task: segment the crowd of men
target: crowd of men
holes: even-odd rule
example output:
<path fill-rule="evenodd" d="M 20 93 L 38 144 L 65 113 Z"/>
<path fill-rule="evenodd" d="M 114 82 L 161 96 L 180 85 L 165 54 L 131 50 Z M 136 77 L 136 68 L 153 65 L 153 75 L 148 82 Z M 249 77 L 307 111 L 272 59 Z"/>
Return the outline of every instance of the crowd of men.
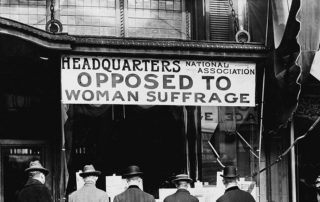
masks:
<path fill-rule="evenodd" d="M 29 167 L 25 170 L 28 174 L 29 178 L 26 184 L 17 194 L 17 202 L 54 202 L 48 188 L 45 185 L 45 178 L 49 171 L 42 166 L 40 162 L 37 160 L 35 161 L 31 161 Z M 75 191 L 68 196 L 68 202 L 109 202 L 109 198 L 106 192 L 96 187 L 96 183 L 101 172 L 95 169 L 93 165 L 85 165 L 80 175 L 84 181 L 84 185 L 79 189 Z M 113 198 L 113 202 L 155 202 L 153 195 L 147 193 L 142 190 L 142 179 L 143 173 L 139 167 L 135 165 L 130 165 L 122 175 L 126 180 L 128 185 L 127 189 Z M 226 166 L 223 171 L 222 178 L 223 176 L 223 182 L 226 188 L 224 194 L 215 202 L 255 202 L 255 201 L 251 194 L 240 189 L 237 184 L 237 179 L 239 176 L 237 172 L 237 168 L 234 166 Z M 192 195 L 189 191 L 193 180 L 186 174 L 179 174 L 171 181 L 176 185 L 177 191 L 164 199 L 164 202 L 199 202 L 198 198 Z"/>

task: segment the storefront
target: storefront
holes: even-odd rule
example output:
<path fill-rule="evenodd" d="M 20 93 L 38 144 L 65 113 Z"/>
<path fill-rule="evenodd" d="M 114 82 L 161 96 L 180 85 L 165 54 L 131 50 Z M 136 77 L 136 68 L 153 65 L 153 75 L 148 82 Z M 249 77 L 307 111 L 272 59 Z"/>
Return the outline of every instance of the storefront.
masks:
<path fill-rule="evenodd" d="M 70 167 L 69 172 L 74 173 L 80 169 L 82 165 L 91 162 L 101 168 L 107 176 L 114 174 L 121 175 L 121 170 L 132 164 L 141 166 L 145 172 L 144 179 L 144 189 L 158 198 L 163 198 L 159 193 L 160 188 L 174 188 L 170 181 L 172 177 L 179 173 L 189 173 L 195 179 L 201 181 L 205 177 L 207 185 L 217 185 L 216 172 L 223 168 L 215 163 L 216 157 L 209 145 L 214 143 L 222 157 L 221 160 L 225 163 L 239 166 L 241 175 L 249 177 L 258 167 L 258 156 L 256 152 L 258 145 L 258 117 L 253 110 L 248 110 L 251 106 L 254 110 L 256 95 L 256 80 L 257 72 L 256 63 L 247 61 L 209 60 L 189 59 L 169 57 L 124 57 L 62 55 L 61 60 L 62 102 L 66 107 L 67 120 L 65 133 L 68 147 L 65 151 L 70 151 Z M 200 112 L 206 113 L 205 108 L 213 112 L 205 117 L 212 130 L 205 133 L 201 132 Z M 251 144 L 256 148 L 250 151 L 256 156 L 251 156 L 248 148 Z M 216 131 L 211 125 L 221 123 Z M 251 127 L 246 126 L 245 121 L 249 123 L 252 119 Z M 244 129 L 236 130 L 237 124 Z M 101 179 L 102 188 L 106 183 Z M 245 142 L 239 141 L 241 136 Z M 247 143 L 245 139 L 252 143 Z M 244 137 L 239 134 L 243 133 Z"/>
<path fill-rule="evenodd" d="M 24 184 L 26 177 L 24 170 L 31 159 L 39 159 L 50 172 L 46 183 L 56 201 L 65 201 L 68 194 L 77 188 L 76 173 L 86 164 L 91 163 L 103 173 L 96 186 L 109 192 L 105 176 L 121 175 L 124 168 L 131 164 L 138 164 L 144 171 L 144 190 L 152 194 L 160 201 L 173 186 L 170 181 L 175 174 L 186 172 L 197 182 L 193 184 L 192 193 L 206 201 L 213 201 L 224 192 L 219 173 L 224 165 L 236 165 L 239 170 L 241 188 L 249 192 L 259 201 L 296 201 L 300 194 L 299 180 L 318 168 L 319 160 L 311 157 L 317 145 L 319 129 L 315 128 L 305 139 L 290 151 L 290 155 L 279 156 L 316 120 L 319 113 L 319 84 L 308 75 L 314 55 L 319 48 L 318 31 L 311 22 L 318 16 L 315 7 L 319 5 L 315 0 L 307 3 L 303 1 L 206 0 L 200 1 L 174 0 L 110 0 L 106 1 L 90 0 L 27 0 L 23 1 L 0 1 L 0 201 L 12 201 L 16 191 Z"/>
<path fill-rule="evenodd" d="M 21 172 L 31 158 L 40 158 L 44 165 L 53 171 L 49 176 L 48 184 L 57 201 L 76 189 L 75 172 L 80 171 L 84 164 L 91 163 L 106 176 L 122 174 L 122 170 L 129 164 L 139 164 L 144 171 L 144 189 L 158 198 L 162 198 L 159 190 L 173 187 L 170 181 L 173 175 L 183 172 L 189 173 L 193 179 L 212 190 L 221 185 L 218 173 L 224 165 L 237 165 L 245 188 L 251 191 L 256 198 L 266 197 L 267 182 L 265 173 L 258 178 L 254 173 L 265 165 L 265 152 L 259 153 L 260 129 L 261 102 L 263 89 L 264 72 L 267 68 L 266 58 L 267 50 L 263 45 L 230 43 L 224 44 L 206 42 L 129 39 L 94 38 L 59 34 L 51 34 L 16 23 L 3 20 L 1 24 L 7 32 L 1 34 L 2 52 L 1 61 L 7 68 L 2 69 L 2 110 L 7 115 L 3 117 L 1 151 L 2 159 L 1 170 L 3 175 L 13 168 Z M 4 200 L 9 200 L 17 187 L 1 189 L 1 195 Z M 98 187 L 105 189 L 105 180 L 103 176 L 98 182 Z M 10 179 L 2 178 L 2 185 L 9 183 Z M 14 42 L 15 46 L 11 46 L 10 40 Z M 264 186 L 259 191 L 259 185 Z M 23 181 L 22 176 L 18 181 Z"/>
<path fill-rule="evenodd" d="M 61 54 L 61 95 L 65 123 L 64 127 L 66 159 L 68 163 L 68 171 L 70 175 L 67 192 L 73 191 L 76 187 L 76 181 L 74 173 L 80 170 L 84 164 L 92 163 L 102 170 L 104 176 L 121 175 L 123 169 L 132 164 L 139 165 L 144 171 L 144 190 L 152 194 L 158 199 L 162 200 L 166 189 L 175 188 L 171 182 L 172 177 L 179 173 L 188 173 L 203 186 L 193 194 L 208 200 L 214 200 L 224 191 L 218 174 L 224 165 L 237 165 L 243 181 L 243 187 L 251 192 L 258 200 L 259 192 L 255 174 L 259 167 L 259 144 L 259 120 L 258 116 L 260 107 L 256 107 L 257 99 L 262 99 L 257 91 L 262 88 L 262 83 L 256 80 L 263 81 L 263 53 L 253 61 L 243 58 L 220 59 L 220 57 L 205 57 L 186 55 L 164 55 L 160 56 L 151 54 L 134 55 L 126 54 L 104 55 L 78 54 Z M 98 186 L 104 188 L 107 182 L 101 179 Z M 205 121 L 209 127 L 205 128 Z"/>
<path fill-rule="evenodd" d="M 0 30 L 0 83 L 0 158 L 0 201 L 9 201 L 14 197 L 14 193 L 24 184 L 25 178 L 23 171 L 30 159 L 39 159 L 51 172 L 46 181 L 56 201 L 63 201 L 77 186 L 76 174 L 86 163 L 93 163 L 103 174 L 98 183 L 98 187 L 108 191 L 105 176 L 120 175 L 128 164 L 138 164 L 144 171 L 144 190 L 152 194 L 160 201 L 173 186 L 170 181 L 173 175 L 183 172 L 188 173 L 196 181 L 192 193 L 202 199 L 214 201 L 223 191 L 219 173 L 224 165 L 236 165 L 239 170 L 241 188 L 249 192 L 259 201 L 293 201 L 295 196 L 294 170 L 295 156 L 285 156 L 278 162 L 278 157 L 290 144 L 294 137 L 287 127 L 271 132 L 265 128 L 277 128 L 279 121 L 286 122 L 296 104 L 297 85 L 295 72 L 285 81 L 286 71 L 298 70 L 290 66 L 296 55 L 296 44 L 284 37 L 288 46 L 282 45 L 283 24 L 288 18 L 290 6 L 277 1 L 207 0 L 194 2 L 183 0 L 139 0 L 77 1 L 70 0 L 30 1 L 22 2 L 0 1 Z M 277 49 L 277 59 L 272 60 L 272 35 Z M 301 155 L 307 163 L 308 150 L 303 146 Z M 294 125 L 300 130 L 302 121 Z M 294 38 L 295 29 L 288 36 Z M 280 59 L 280 68 L 274 65 Z M 297 0 L 292 6 L 297 10 Z M 270 10 L 277 11 L 271 15 Z"/>

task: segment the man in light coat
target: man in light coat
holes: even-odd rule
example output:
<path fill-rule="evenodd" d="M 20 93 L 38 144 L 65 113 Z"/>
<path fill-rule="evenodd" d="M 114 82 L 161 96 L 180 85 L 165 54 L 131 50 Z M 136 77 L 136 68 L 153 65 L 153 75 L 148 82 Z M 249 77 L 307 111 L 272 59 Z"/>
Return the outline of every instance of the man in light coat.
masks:
<path fill-rule="evenodd" d="M 255 202 L 255 201 L 252 195 L 249 193 L 245 191 L 239 189 L 239 187 L 237 185 L 237 179 L 239 175 L 237 173 L 237 168 L 234 166 L 226 166 L 223 171 L 223 175 L 221 175 L 223 178 L 223 182 L 225 186 L 226 187 L 225 192 L 220 198 L 218 198 L 217 202 Z"/>
<path fill-rule="evenodd" d="M 45 176 L 48 175 L 49 171 L 42 166 L 40 162 L 38 160 L 34 161 L 31 161 L 28 168 L 24 170 L 27 172 L 29 176 L 27 183 L 25 185 L 17 195 L 17 202 L 48 202 L 53 202 L 53 200 L 48 188 L 45 185 Z"/>
<path fill-rule="evenodd" d="M 114 198 L 113 202 L 155 202 L 155 200 L 153 196 L 141 190 L 142 184 L 142 174 L 143 174 L 138 166 L 132 165 L 127 168 L 127 170 L 123 176 L 127 180 L 128 186 L 127 190 L 126 190 L 118 195 Z"/>
<path fill-rule="evenodd" d="M 84 186 L 80 189 L 76 191 L 75 191 L 69 195 L 69 202 L 109 202 L 109 200 L 108 196 L 106 192 L 97 188 L 96 187 L 96 182 L 98 178 L 98 177 L 101 173 L 100 171 L 96 170 L 95 169 L 93 165 L 85 165 L 83 169 L 83 172 L 79 174 L 84 180 Z"/>
<path fill-rule="evenodd" d="M 196 197 L 192 196 L 188 190 L 190 188 L 190 184 L 192 181 L 192 180 L 188 175 L 184 174 L 179 174 L 181 175 L 177 175 L 174 180 L 171 181 L 176 185 L 177 189 L 177 190 L 174 194 L 167 196 L 164 200 L 164 202 L 199 202 L 199 201 Z"/>

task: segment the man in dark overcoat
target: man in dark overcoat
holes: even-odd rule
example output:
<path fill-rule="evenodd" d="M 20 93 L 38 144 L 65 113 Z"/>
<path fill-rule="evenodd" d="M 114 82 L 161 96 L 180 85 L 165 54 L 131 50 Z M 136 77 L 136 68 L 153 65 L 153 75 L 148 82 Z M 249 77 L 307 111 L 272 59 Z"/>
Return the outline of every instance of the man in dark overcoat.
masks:
<path fill-rule="evenodd" d="M 155 202 L 155 200 L 153 196 L 141 190 L 142 184 L 142 172 L 138 166 L 133 165 L 128 167 L 126 171 L 123 175 L 124 178 L 126 178 L 128 184 L 128 188 L 123 192 L 118 195 L 115 196 L 113 202 Z"/>
<path fill-rule="evenodd" d="M 24 171 L 28 173 L 29 177 L 27 182 L 17 195 L 17 202 L 53 202 L 53 200 L 49 190 L 45 185 L 45 177 L 49 172 L 48 170 L 44 168 L 38 160 L 34 161 L 31 161 L 28 168 Z"/>
<path fill-rule="evenodd" d="M 164 202 L 199 202 L 199 201 L 196 197 L 192 196 L 188 190 L 189 187 L 190 189 L 190 184 L 192 181 L 192 180 L 188 175 L 184 174 L 180 174 L 175 177 L 175 179 L 171 181 L 176 185 L 177 189 L 177 190 L 174 194 L 167 196 L 164 200 Z"/>
<path fill-rule="evenodd" d="M 109 202 L 109 200 L 108 196 L 106 192 L 96 187 L 96 181 L 98 180 L 98 176 L 102 173 L 100 171 L 96 170 L 95 169 L 93 165 L 85 165 L 82 171 L 83 172 L 79 174 L 84 180 L 84 186 L 78 190 L 73 192 L 69 196 L 69 202 Z"/>
<path fill-rule="evenodd" d="M 223 175 L 221 175 L 223 178 L 223 182 L 225 186 L 226 187 L 225 192 L 220 198 L 218 198 L 217 202 L 256 202 L 251 194 L 245 191 L 239 189 L 237 185 L 237 179 L 239 176 L 237 173 L 237 168 L 234 166 L 226 166 L 223 171 Z"/>

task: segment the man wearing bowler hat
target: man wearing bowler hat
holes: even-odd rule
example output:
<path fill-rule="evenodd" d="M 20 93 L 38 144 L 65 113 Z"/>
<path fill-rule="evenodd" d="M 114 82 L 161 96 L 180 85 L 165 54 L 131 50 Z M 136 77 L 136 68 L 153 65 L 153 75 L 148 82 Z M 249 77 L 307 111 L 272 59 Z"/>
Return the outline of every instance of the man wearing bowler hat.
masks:
<path fill-rule="evenodd" d="M 40 160 L 30 161 L 29 167 L 24 171 L 28 173 L 29 177 L 27 182 L 25 185 L 17 195 L 17 201 L 20 202 L 48 202 L 52 202 L 53 200 L 48 188 L 45 185 L 45 176 L 48 175 L 49 171 L 45 168 L 43 167 L 39 161 Z"/>
<path fill-rule="evenodd" d="M 223 171 L 223 175 L 221 175 L 223 178 L 223 182 L 225 186 L 226 187 L 225 192 L 217 201 L 218 202 L 255 202 L 255 201 L 251 194 L 242 190 L 241 191 L 237 185 L 237 179 L 239 176 L 237 173 L 237 168 L 234 166 L 226 166 Z"/>
<path fill-rule="evenodd" d="M 155 202 L 155 200 L 153 196 L 141 190 L 140 188 L 142 184 L 142 174 L 143 174 L 138 166 L 132 165 L 133 166 L 129 166 L 123 176 L 127 180 L 128 186 L 127 190 L 126 190 L 118 195 L 114 198 L 113 202 Z"/>
<path fill-rule="evenodd" d="M 82 173 L 78 174 L 84 179 L 84 186 L 80 189 L 74 192 L 69 195 L 69 202 L 109 202 L 109 200 L 108 196 L 106 192 L 100 189 L 96 188 L 96 182 L 98 178 L 98 177 L 101 173 L 100 171 L 96 170 L 95 169 L 93 165 L 85 165 L 83 169 Z"/>
<path fill-rule="evenodd" d="M 164 202 L 199 202 L 199 201 L 196 197 L 192 196 L 188 190 L 189 187 L 190 189 L 190 184 L 192 181 L 192 179 L 186 174 L 178 174 L 180 175 L 176 175 L 175 179 L 172 180 L 172 181 L 176 186 L 178 190 L 173 194 L 168 196 L 164 199 Z"/>

